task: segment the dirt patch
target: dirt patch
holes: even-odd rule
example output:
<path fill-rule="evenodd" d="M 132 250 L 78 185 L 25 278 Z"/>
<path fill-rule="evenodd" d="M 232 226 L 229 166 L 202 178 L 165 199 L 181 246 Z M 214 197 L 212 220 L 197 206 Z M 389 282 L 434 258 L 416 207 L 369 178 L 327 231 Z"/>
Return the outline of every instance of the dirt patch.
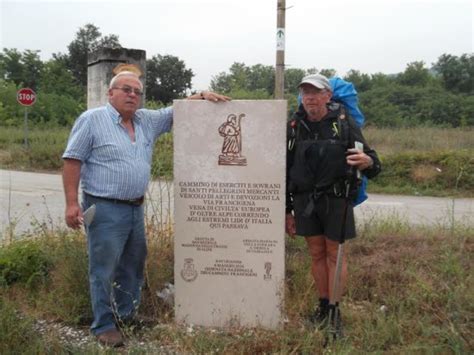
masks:
<path fill-rule="evenodd" d="M 423 164 L 421 165 L 415 166 L 412 170 L 411 175 L 412 179 L 417 183 L 421 183 L 430 182 L 434 181 L 436 178 L 442 171 L 440 168 L 432 165 Z"/>
<path fill-rule="evenodd" d="M 0 150 L 0 164 L 5 164 L 10 163 L 12 158 L 11 157 L 11 153 L 8 151 Z"/>

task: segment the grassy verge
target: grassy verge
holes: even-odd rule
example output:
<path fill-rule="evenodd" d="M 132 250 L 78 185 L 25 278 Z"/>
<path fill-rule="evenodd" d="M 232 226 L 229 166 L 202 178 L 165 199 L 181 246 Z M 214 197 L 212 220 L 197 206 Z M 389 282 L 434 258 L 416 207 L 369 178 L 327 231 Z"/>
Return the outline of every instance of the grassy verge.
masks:
<path fill-rule="evenodd" d="M 21 316 L 17 309 L 18 305 L 5 297 L 0 297 L 0 354 L 10 354 L 43 353 L 48 347 L 44 341 L 35 334 L 33 327 L 33 321 L 30 317 Z"/>
<path fill-rule="evenodd" d="M 438 196 L 451 196 L 474 197 L 474 158 L 473 151 L 465 150 L 455 150 L 453 151 L 413 152 L 403 152 L 382 156 L 381 157 L 383 169 L 379 176 L 369 183 L 370 188 L 372 192 L 376 192 L 413 195 Z"/>
<path fill-rule="evenodd" d="M 392 218 L 388 220 L 375 219 L 369 224 L 359 225 L 359 237 L 347 243 L 346 249 L 349 260 L 349 284 L 342 306 L 346 337 L 324 348 L 325 334 L 307 325 L 306 318 L 315 304 L 316 296 L 309 270 L 310 262 L 303 239 L 287 240 L 285 313 L 287 319 L 282 330 L 272 331 L 261 329 L 209 329 L 174 325 L 173 309 L 156 296 L 156 291 L 161 290 L 166 282 L 173 282 L 173 236 L 168 224 L 160 225 L 150 222 L 148 226 L 149 257 L 147 261 L 146 284 L 139 313 L 152 317 L 154 326 L 143 329 L 123 328 L 129 342 L 126 351 L 133 353 L 152 353 L 167 351 L 182 353 L 217 353 L 240 354 L 287 353 L 313 354 L 318 353 L 471 353 L 474 349 L 474 329 L 472 322 L 474 315 L 474 278 L 473 274 L 474 228 L 460 225 L 455 228 L 433 227 L 412 227 L 402 220 Z M 33 319 L 44 319 L 86 329 L 90 320 L 90 310 L 87 279 L 87 262 L 85 239 L 82 234 L 59 231 L 43 231 L 41 235 L 4 245 L 0 250 L 0 272 L 2 276 L 0 292 L 1 321 L 0 332 L 1 353 L 12 353 L 19 349 L 24 353 L 70 352 L 103 353 L 93 342 L 86 349 L 59 341 L 51 333 L 38 337 L 33 328 Z"/>

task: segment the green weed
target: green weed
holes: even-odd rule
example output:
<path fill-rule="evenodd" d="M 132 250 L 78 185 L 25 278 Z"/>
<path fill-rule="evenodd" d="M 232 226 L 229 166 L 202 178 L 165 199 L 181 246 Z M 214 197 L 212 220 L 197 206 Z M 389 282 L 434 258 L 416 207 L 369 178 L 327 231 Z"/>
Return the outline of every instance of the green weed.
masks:
<path fill-rule="evenodd" d="M 38 337 L 33 328 L 33 321 L 27 317 L 21 316 L 15 308 L 13 302 L 2 297 L 0 299 L 0 354 L 24 354 L 28 353 L 33 354 L 38 354 L 42 353 L 45 346 L 41 338 Z"/>
<path fill-rule="evenodd" d="M 45 282 L 52 264 L 50 257 L 44 248 L 44 245 L 37 240 L 21 240 L 13 243 L 0 249 L 0 285 L 8 286 L 17 283 L 25 284 L 27 287 L 34 288 L 40 284 Z"/>
<path fill-rule="evenodd" d="M 39 304 L 38 309 L 43 310 L 45 315 L 51 317 L 60 319 L 66 323 L 71 324 L 90 324 L 92 317 L 89 294 L 88 271 L 87 245 L 85 236 L 80 233 L 72 233 L 50 238 L 45 238 L 45 243 L 52 254 L 54 266 L 50 272 L 49 282 L 44 287 L 38 296 L 34 299 L 34 303 Z"/>

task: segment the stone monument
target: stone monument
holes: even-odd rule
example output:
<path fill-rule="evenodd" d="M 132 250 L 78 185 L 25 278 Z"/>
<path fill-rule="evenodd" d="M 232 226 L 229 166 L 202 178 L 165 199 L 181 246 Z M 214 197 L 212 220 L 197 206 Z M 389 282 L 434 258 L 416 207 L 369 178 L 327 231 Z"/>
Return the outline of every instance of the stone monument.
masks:
<path fill-rule="evenodd" d="M 89 109 L 105 105 L 108 101 L 108 85 L 113 76 L 113 70 L 119 63 L 132 64 L 138 65 L 144 75 L 139 79 L 142 81 L 144 93 L 146 89 L 146 53 L 144 50 L 123 48 L 101 48 L 88 55 L 88 61 L 87 108 Z M 143 105 L 144 100 L 141 100 L 141 105 Z"/>
<path fill-rule="evenodd" d="M 234 101 L 223 103 L 189 100 L 175 100 L 174 105 L 174 172 L 175 216 L 175 263 L 174 268 L 176 292 L 175 301 L 176 320 L 181 323 L 208 326 L 225 327 L 240 326 L 278 328 L 281 324 L 285 277 L 284 248 L 286 138 L 286 100 Z"/>

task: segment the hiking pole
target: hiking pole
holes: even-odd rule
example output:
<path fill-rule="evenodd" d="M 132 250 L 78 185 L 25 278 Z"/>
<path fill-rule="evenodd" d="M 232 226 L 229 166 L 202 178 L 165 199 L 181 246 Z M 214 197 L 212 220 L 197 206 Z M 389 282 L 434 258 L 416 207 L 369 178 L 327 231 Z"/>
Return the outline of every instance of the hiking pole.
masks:
<path fill-rule="evenodd" d="M 350 201 L 350 194 L 352 178 L 355 173 L 354 168 L 351 168 L 347 181 L 346 179 L 344 196 L 345 200 L 341 228 L 336 263 L 336 268 L 333 281 L 333 290 L 329 305 L 329 332 L 335 340 L 338 336 L 342 336 L 342 332 L 340 315 L 339 304 L 340 300 L 338 296 L 340 291 L 340 278 L 342 270 L 342 265 L 344 253 L 344 246 L 346 230 L 347 214 Z"/>
<path fill-rule="evenodd" d="M 331 298 L 329 304 L 329 331 L 332 335 L 334 339 L 341 335 L 340 323 L 339 296 L 338 298 L 340 287 L 340 279 L 342 268 L 342 264 L 344 253 L 344 247 L 345 223 L 347 215 L 348 203 L 346 200 L 345 204 L 343 216 L 343 222 L 341 228 L 341 238 L 339 241 L 336 263 L 336 268 L 333 281 L 333 290 Z"/>

